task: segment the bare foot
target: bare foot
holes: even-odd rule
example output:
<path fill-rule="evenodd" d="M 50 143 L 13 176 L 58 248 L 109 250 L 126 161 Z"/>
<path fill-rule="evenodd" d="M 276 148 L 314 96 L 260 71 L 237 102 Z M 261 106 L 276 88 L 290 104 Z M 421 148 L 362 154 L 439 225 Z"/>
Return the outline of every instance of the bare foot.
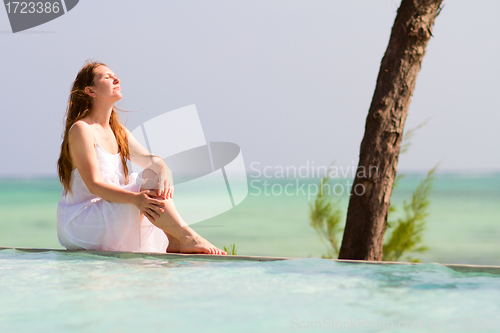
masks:
<path fill-rule="evenodd" d="M 168 246 L 166 250 L 167 253 L 179 253 L 180 251 L 180 244 L 179 240 L 170 234 L 168 233 L 166 233 L 167 237 L 169 241 Z"/>
<path fill-rule="evenodd" d="M 226 252 L 219 249 L 203 238 L 198 235 L 193 236 L 187 236 L 180 240 L 180 253 L 186 253 L 186 254 L 190 253 L 194 254 L 195 253 L 207 254 L 222 255 L 227 255 Z"/>

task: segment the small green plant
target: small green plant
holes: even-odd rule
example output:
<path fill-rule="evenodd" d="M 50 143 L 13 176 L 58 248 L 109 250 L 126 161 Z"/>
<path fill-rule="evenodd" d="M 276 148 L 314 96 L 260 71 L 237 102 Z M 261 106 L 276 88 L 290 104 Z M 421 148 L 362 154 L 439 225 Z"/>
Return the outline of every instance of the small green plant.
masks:
<path fill-rule="evenodd" d="M 339 250 L 338 234 L 343 230 L 340 227 L 341 217 L 340 200 L 334 200 L 326 193 L 325 189 L 327 185 L 329 186 L 330 179 L 327 173 L 321 180 L 318 193 L 315 200 L 311 203 L 309 203 L 309 213 L 310 225 L 314 228 L 325 245 L 328 249 L 326 254 L 321 257 L 331 259 L 338 256 Z"/>
<path fill-rule="evenodd" d="M 235 245 L 235 243 L 231 244 L 227 248 L 224 244 L 223 249 L 226 253 L 227 252 L 228 255 L 236 255 L 237 253 L 237 249 Z"/>
<path fill-rule="evenodd" d="M 394 226 L 394 229 L 390 236 L 383 245 L 383 261 L 397 261 L 405 254 L 409 252 L 416 252 L 421 253 L 426 251 L 427 247 L 421 245 L 422 241 L 422 234 L 424 230 L 427 216 L 428 216 L 429 197 L 432 186 L 433 179 L 433 175 L 438 166 L 437 165 L 429 171 L 425 179 L 423 179 L 412 194 L 411 202 L 403 201 L 403 207 L 405 214 L 403 218 L 399 218 L 396 222 L 388 222 L 388 227 Z M 396 209 L 392 204 L 389 213 L 389 217 Z M 406 260 L 415 262 L 419 260 L 407 256 Z"/>

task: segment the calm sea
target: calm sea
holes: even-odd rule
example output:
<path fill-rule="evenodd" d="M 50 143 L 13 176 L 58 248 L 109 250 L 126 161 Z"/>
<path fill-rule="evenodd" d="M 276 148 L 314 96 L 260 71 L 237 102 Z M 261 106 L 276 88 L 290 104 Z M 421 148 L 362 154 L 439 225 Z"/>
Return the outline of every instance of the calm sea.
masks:
<path fill-rule="evenodd" d="M 326 252 L 326 248 L 310 225 L 308 220 L 309 202 L 313 200 L 319 179 L 273 178 L 269 179 L 248 177 L 249 193 L 246 199 L 232 210 L 191 226 L 218 247 L 235 243 L 239 255 L 256 255 L 298 257 L 319 257 Z M 430 198 L 429 214 L 422 242 L 430 249 L 426 253 L 413 255 L 423 262 L 458 263 L 492 265 L 500 265 L 500 174 L 461 175 L 444 173 L 436 175 Z M 61 186 L 56 178 L 41 178 L 37 179 L 0 179 L 0 246 L 12 247 L 61 248 L 56 235 L 56 207 L 61 194 Z M 393 193 L 392 202 L 398 208 L 393 219 L 403 213 L 402 200 L 411 200 L 411 194 L 425 174 L 411 174 L 402 178 Z M 344 217 L 348 202 L 347 180 L 339 181 L 333 183 L 338 183 L 333 197 L 339 200 Z M 210 196 L 210 184 L 199 196 Z M 193 209 L 205 209 L 202 207 L 193 207 Z"/>

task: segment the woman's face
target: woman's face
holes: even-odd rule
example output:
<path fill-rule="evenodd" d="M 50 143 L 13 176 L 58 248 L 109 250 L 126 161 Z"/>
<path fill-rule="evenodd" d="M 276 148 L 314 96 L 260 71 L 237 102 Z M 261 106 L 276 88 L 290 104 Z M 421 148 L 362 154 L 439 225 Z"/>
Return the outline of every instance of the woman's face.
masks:
<path fill-rule="evenodd" d="M 95 71 L 94 85 L 90 87 L 93 94 L 88 94 L 95 98 L 119 101 L 122 97 L 120 89 L 120 81 L 112 71 L 107 67 L 102 65 L 95 68 L 94 73 Z"/>

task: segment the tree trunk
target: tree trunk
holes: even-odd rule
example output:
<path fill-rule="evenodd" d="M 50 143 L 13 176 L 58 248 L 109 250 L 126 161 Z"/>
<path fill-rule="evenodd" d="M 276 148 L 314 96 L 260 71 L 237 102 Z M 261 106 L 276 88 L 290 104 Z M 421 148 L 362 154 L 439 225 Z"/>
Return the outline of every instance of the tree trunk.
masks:
<path fill-rule="evenodd" d="M 436 17 L 439 13 L 442 0 L 402 0 L 392 30 L 388 47 L 382 60 L 375 90 L 365 125 L 365 133 L 361 144 L 359 162 L 356 176 L 351 192 L 346 223 L 339 259 L 370 260 L 382 260 L 383 237 L 387 224 L 387 217 L 393 184 L 397 171 L 397 166 L 403 130 L 415 84 Z"/>

